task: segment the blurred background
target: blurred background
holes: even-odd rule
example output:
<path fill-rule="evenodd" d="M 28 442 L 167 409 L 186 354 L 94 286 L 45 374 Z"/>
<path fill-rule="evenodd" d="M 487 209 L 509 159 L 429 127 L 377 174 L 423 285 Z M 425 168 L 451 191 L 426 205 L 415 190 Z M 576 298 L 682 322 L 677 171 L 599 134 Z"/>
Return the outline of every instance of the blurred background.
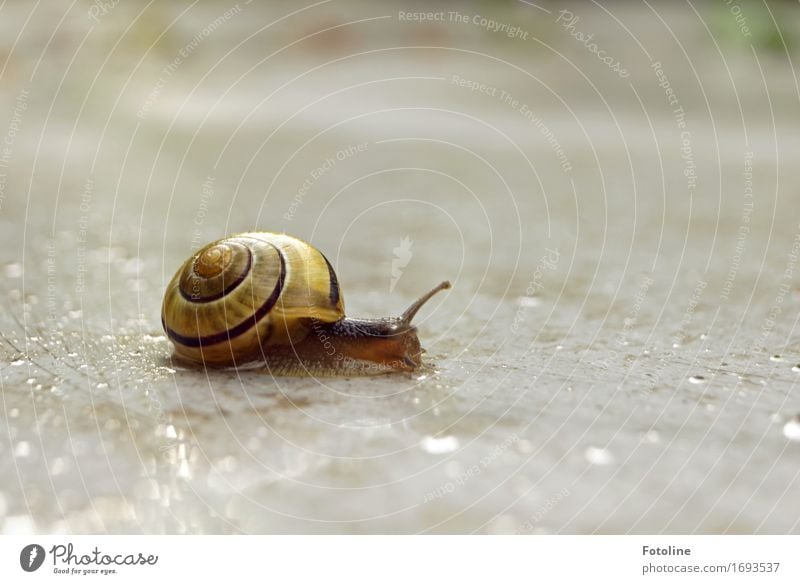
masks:
<path fill-rule="evenodd" d="M 800 413 L 797 317 L 800 304 L 800 114 L 800 8 L 796 2 L 412 2 L 88 1 L 17 1 L 0 8 L 0 532 L 25 533 L 800 533 Z M 213 239 L 244 230 L 286 231 L 321 248 L 337 269 L 349 316 L 398 315 L 412 300 L 444 278 L 455 287 L 431 302 L 416 321 L 432 371 L 364 379 L 280 379 L 259 370 L 210 372 L 178 366 L 160 327 L 160 305 L 165 284 L 194 249 Z"/>

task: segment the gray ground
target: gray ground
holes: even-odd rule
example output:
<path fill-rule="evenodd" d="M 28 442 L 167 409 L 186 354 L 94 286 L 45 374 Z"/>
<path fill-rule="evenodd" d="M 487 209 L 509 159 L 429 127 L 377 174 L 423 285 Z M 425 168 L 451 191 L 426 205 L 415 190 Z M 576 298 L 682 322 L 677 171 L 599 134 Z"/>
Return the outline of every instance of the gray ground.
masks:
<path fill-rule="evenodd" d="M 0 529 L 5 532 L 258 533 L 265 532 L 800 533 L 800 414 L 797 317 L 800 298 L 798 52 L 800 29 L 797 4 L 745 5 L 738 14 L 726 4 L 564 4 L 579 19 L 571 24 L 557 3 L 443 3 L 444 22 L 403 21 L 393 5 L 331 1 L 300 11 L 296 3 L 68 3 L 9 1 L 0 6 L 0 341 Z M 194 247 L 227 233 L 255 229 L 287 232 L 313 241 L 335 264 L 351 316 L 396 315 L 419 294 L 446 277 L 455 287 L 430 303 L 417 323 L 434 372 L 369 379 L 274 379 L 260 370 L 208 373 L 175 365 L 158 321 L 163 286 Z M 475 15 L 521 28 L 493 31 Z M 592 50 L 614 59 L 607 67 Z"/>

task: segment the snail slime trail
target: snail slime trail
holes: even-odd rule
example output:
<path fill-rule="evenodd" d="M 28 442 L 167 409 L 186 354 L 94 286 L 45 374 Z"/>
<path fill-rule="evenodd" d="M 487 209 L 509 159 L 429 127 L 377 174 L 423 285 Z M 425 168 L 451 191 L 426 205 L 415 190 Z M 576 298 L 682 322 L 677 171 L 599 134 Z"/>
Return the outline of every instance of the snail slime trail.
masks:
<path fill-rule="evenodd" d="M 321 252 L 306 242 L 284 234 L 251 231 L 206 244 L 182 265 L 167 286 L 162 307 L 162 325 L 175 350 L 175 358 L 206 366 L 229 367 L 258 361 L 263 362 L 271 374 L 333 376 L 372 375 L 400 371 L 413 371 L 422 366 L 422 349 L 412 320 L 421 307 L 435 294 L 450 287 L 450 282 L 442 282 L 411 305 L 401 316 L 375 319 L 354 319 L 345 316 L 343 294 L 333 267 Z"/>

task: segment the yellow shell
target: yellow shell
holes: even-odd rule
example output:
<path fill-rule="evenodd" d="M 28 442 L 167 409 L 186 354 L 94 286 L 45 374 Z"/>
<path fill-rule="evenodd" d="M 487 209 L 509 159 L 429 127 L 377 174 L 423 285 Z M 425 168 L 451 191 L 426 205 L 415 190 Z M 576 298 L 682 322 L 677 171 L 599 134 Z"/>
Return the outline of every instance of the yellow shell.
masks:
<path fill-rule="evenodd" d="M 162 308 L 162 322 L 166 333 L 175 346 L 177 355 L 190 361 L 216 365 L 235 365 L 261 358 L 270 345 L 280 344 L 287 345 L 298 342 L 308 334 L 311 319 L 323 322 L 336 322 L 344 317 L 344 303 L 334 271 L 324 255 L 308 243 L 284 234 L 253 232 L 228 237 L 209 244 L 202 248 L 179 269 L 167 287 Z"/>

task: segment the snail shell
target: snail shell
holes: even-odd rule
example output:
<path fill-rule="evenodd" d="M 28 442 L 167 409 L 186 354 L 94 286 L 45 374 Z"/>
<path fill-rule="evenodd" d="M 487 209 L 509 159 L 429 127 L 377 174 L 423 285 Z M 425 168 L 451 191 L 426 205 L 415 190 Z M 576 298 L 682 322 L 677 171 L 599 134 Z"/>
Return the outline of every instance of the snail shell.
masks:
<path fill-rule="evenodd" d="M 345 317 L 343 298 L 335 272 L 324 255 L 308 243 L 284 234 L 251 231 L 209 243 L 184 263 L 167 286 L 162 307 L 162 323 L 179 359 L 215 366 L 233 366 L 257 360 L 263 361 L 276 374 L 307 375 L 341 375 L 379 373 L 396 370 L 413 370 L 421 365 L 421 348 L 411 321 L 416 311 L 434 294 L 450 285 L 445 281 L 410 307 L 402 317 L 375 319 L 349 319 Z"/>

